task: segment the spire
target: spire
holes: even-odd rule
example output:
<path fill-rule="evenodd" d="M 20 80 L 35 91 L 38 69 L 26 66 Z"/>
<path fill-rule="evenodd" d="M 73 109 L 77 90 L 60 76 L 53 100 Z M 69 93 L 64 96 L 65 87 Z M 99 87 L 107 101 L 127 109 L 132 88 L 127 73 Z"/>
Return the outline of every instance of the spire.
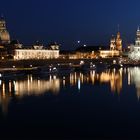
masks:
<path fill-rule="evenodd" d="M 140 30 L 139 26 L 138 26 L 136 34 L 136 39 L 135 43 L 138 47 L 140 44 Z"/>
<path fill-rule="evenodd" d="M 137 31 L 140 31 L 139 25 Z"/>
<path fill-rule="evenodd" d="M 120 32 L 120 25 L 118 23 L 118 32 Z"/>
<path fill-rule="evenodd" d="M 1 14 L 0 20 L 4 20 L 4 16 L 5 15 Z"/>
<path fill-rule="evenodd" d="M 112 33 L 112 38 L 110 39 L 114 38 L 114 36 Z"/>
<path fill-rule="evenodd" d="M 120 39 L 120 25 L 118 23 L 118 28 L 117 39 Z"/>
<path fill-rule="evenodd" d="M 116 48 L 118 51 L 122 51 L 122 41 L 120 31 L 120 27 L 118 23 L 118 31 L 116 41 Z"/>

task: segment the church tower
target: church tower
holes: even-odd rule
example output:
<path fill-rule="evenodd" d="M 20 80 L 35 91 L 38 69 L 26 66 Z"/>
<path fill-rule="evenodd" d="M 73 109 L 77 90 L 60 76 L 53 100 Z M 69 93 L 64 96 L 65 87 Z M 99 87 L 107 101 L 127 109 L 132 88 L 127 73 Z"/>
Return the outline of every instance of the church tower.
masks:
<path fill-rule="evenodd" d="M 139 27 L 138 27 L 136 35 L 136 39 L 135 44 L 136 46 L 140 46 L 140 31 Z"/>
<path fill-rule="evenodd" d="M 6 28 L 6 23 L 3 17 L 1 17 L 0 20 L 0 44 L 9 44 L 10 42 L 10 35 Z"/>
<path fill-rule="evenodd" d="M 110 41 L 110 50 L 115 50 L 116 49 L 115 38 L 113 35 Z"/>
<path fill-rule="evenodd" d="M 116 50 L 121 51 L 122 51 L 122 41 L 121 37 L 120 32 L 117 33 L 116 44 Z"/>

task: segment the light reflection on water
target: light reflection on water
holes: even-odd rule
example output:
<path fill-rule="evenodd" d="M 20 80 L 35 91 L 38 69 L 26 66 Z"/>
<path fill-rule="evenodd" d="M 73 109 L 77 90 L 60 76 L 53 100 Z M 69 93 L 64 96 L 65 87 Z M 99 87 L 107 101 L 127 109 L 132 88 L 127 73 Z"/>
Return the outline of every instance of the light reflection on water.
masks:
<path fill-rule="evenodd" d="M 135 68 L 131 69 L 133 68 L 129 69 L 128 70 L 128 85 L 135 85 L 137 92 L 137 96 L 139 100 L 140 96 L 140 68 L 136 67 Z"/>
<path fill-rule="evenodd" d="M 87 73 L 78 72 L 70 73 L 71 74 L 65 76 L 51 75 L 44 78 L 39 77 L 35 77 L 32 75 L 27 75 L 27 77 L 20 80 L 0 80 L 0 102 L 2 110 L 6 114 L 8 110 L 8 106 L 11 100 L 11 99 L 16 97 L 18 99 L 28 96 L 34 95 L 35 96 L 39 96 L 43 94 L 51 93 L 54 95 L 58 95 L 61 89 L 68 86 L 73 86 L 77 87 L 77 92 L 81 90 L 81 89 L 84 84 L 88 84 L 93 85 L 91 86 L 98 85 L 101 89 L 103 84 L 107 84 L 109 87 L 111 91 L 111 93 L 116 93 L 120 94 L 123 87 L 123 80 L 126 76 L 128 82 L 128 86 L 135 85 L 135 86 L 137 90 L 137 95 L 139 99 L 140 95 L 140 68 L 130 68 L 126 69 L 119 69 L 105 70 L 101 72 L 91 71 Z"/>
<path fill-rule="evenodd" d="M 49 78 L 45 79 L 35 78 L 31 75 L 28 75 L 26 79 L 20 80 L 16 80 L 10 81 L 12 80 L 6 81 L 0 81 L 0 103 L 2 107 L 3 112 L 7 113 L 8 105 L 11 99 L 15 97 L 18 98 L 23 98 L 25 96 L 29 96 L 33 95 L 38 96 L 50 91 L 51 92 L 55 95 L 57 95 L 59 93 L 60 87 L 60 79 L 55 76 L 49 76 Z"/>

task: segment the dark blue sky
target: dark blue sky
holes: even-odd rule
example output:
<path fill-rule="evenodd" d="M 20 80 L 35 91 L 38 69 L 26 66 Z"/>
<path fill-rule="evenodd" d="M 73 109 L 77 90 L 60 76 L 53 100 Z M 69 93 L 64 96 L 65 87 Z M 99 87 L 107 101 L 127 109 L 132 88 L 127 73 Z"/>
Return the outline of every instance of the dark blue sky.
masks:
<path fill-rule="evenodd" d="M 111 36 L 117 32 L 117 25 L 120 24 L 120 31 L 125 45 L 128 43 L 133 43 L 135 38 L 135 32 L 138 25 L 140 25 L 140 0 L 5 0 L 1 1 L 1 6 L 0 11 L 4 16 L 7 22 L 8 29 L 13 39 L 18 39 L 21 43 L 26 44 L 31 44 L 37 40 L 41 41 L 45 44 L 52 42 L 57 42 L 62 44 L 62 49 L 74 49 L 77 40 L 81 40 L 81 44 L 96 45 L 108 45 Z"/>

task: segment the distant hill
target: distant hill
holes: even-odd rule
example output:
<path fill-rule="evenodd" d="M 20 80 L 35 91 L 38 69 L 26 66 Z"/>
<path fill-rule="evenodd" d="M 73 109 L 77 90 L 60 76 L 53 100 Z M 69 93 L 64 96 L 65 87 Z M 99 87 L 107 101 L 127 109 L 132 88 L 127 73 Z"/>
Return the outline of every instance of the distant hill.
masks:
<path fill-rule="evenodd" d="M 102 50 L 106 50 L 108 48 L 104 46 L 87 46 L 85 47 L 83 46 L 78 48 L 74 51 L 84 52 L 88 52 Z"/>
<path fill-rule="evenodd" d="M 76 52 L 90 52 L 95 51 L 96 52 L 100 50 L 107 50 L 108 47 L 104 46 L 85 46 L 87 47 L 81 46 L 83 47 L 80 47 L 75 50 L 60 50 L 60 54 L 74 54 Z"/>

